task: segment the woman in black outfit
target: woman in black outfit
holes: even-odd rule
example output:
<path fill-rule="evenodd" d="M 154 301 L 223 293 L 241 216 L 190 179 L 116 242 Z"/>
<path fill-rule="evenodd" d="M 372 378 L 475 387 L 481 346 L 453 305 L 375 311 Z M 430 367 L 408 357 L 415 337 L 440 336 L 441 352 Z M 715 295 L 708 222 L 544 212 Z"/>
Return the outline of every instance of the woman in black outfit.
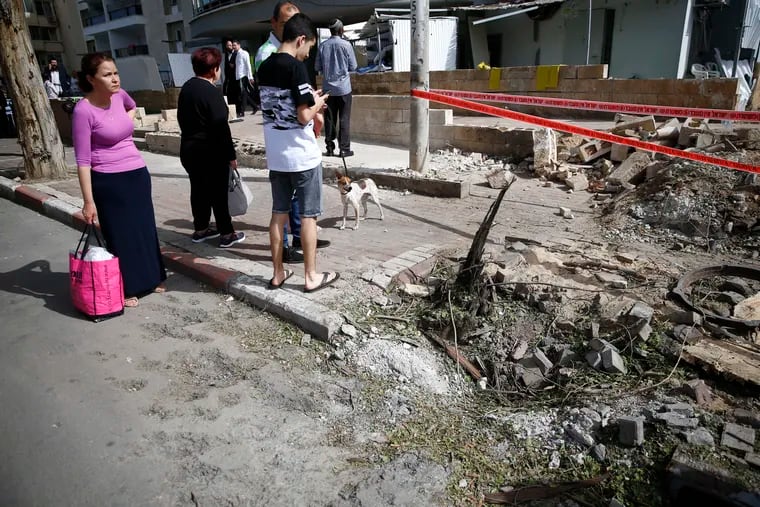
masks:
<path fill-rule="evenodd" d="M 191 241 L 198 243 L 220 236 L 219 247 L 227 248 L 246 239 L 244 233 L 234 231 L 228 208 L 228 187 L 230 167 L 237 168 L 236 155 L 228 122 L 228 107 L 221 92 L 214 86 L 220 76 L 221 52 L 215 48 L 201 48 L 193 52 L 191 60 L 195 76 L 184 84 L 179 96 L 177 116 L 181 132 L 180 160 L 190 177 L 191 189 L 191 205 L 195 230 Z M 212 208 L 218 230 L 209 226 Z"/>

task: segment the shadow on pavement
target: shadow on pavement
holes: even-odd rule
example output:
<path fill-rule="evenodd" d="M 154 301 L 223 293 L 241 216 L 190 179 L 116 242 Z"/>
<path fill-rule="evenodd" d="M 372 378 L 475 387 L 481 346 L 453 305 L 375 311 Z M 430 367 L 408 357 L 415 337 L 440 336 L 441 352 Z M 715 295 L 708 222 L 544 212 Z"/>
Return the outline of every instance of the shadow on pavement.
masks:
<path fill-rule="evenodd" d="M 0 274 L 0 290 L 10 293 L 36 297 L 43 300 L 46 308 L 64 315 L 84 319 L 73 306 L 70 299 L 69 272 L 57 272 L 51 271 L 49 261 L 43 260 L 37 260 L 15 270 Z"/>

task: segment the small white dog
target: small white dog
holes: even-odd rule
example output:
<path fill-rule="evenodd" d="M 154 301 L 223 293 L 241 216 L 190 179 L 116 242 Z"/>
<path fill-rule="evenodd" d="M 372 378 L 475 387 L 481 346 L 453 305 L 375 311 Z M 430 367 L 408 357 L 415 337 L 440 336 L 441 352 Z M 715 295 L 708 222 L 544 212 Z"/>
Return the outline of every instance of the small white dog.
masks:
<path fill-rule="evenodd" d="M 343 205 L 343 221 L 340 227 L 341 230 L 345 229 L 348 207 L 349 203 L 354 207 L 356 220 L 353 229 L 357 230 L 359 225 L 359 221 L 365 219 L 367 215 L 367 201 L 370 197 L 373 202 L 377 205 L 380 211 L 380 219 L 384 221 L 384 214 L 379 201 L 378 189 L 373 180 L 368 178 L 359 180 L 354 182 L 346 175 L 336 172 L 338 187 Z M 363 208 L 363 214 L 361 219 L 359 215 L 359 205 L 360 201 Z"/>

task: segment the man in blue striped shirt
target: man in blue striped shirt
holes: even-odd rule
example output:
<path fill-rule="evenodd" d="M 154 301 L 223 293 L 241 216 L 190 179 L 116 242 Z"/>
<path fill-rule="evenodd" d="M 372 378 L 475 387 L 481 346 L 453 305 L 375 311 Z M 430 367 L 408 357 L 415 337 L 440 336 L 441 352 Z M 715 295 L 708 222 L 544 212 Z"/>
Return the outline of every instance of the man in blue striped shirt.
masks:
<path fill-rule="evenodd" d="M 326 156 L 335 156 L 335 141 L 337 136 L 340 157 L 352 156 L 353 152 L 350 148 L 350 121 L 352 98 L 352 87 L 349 73 L 355 71 L 357 67 L 356 59 L 352 45 L 343 38 L 344 28 L 340 19 L 333 19 L 329 26 L 331 37 L 319 46 L 314 69 L 323 75 L 322 90 L 330 96 L 327 100 L 328 109 L 325 121 Z"/>

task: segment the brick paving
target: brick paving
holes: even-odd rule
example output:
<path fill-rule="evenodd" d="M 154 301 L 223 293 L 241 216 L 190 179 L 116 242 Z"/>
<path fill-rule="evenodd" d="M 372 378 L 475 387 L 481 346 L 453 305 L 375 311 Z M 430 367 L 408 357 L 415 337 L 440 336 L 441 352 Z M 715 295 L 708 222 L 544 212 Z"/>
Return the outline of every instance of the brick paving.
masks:
<path fill-rule="evenodd" d="M 368 203 L 369 218 L 361 223 L 358 231 L 338 229 L 342 216 L 342 206 L 338 190 L 332 181 L 323 186 L 324 213 L 318 223 L 323 228 L 319 237 L 332 241 L 331 247 L 319 250 L 318 265 L 321 270 L 337 270 L 348 280 L 356 279 L 369 270 L 383 270 L 383 263 L 421 246 L 432 245 L 441 249 L 467 247 L 498 191 L 485 186 L 473 185 L 469 197 L 462 199 L 428 197 L 385 189 L 380 190 L 381 203 L 385 211 L 385 220 L 380 222 L 378 210 L 372 202 Z M 587 237 L 592 212 L 589 208 L 590 195 L 584 192 L 571 194 L 560 188 L 543 188 L 536 179 L 520 177 L 510 190 L 495 223 L 491 236 L 491 243 L 501 244 L 506 234 L 532 238 L 539 242 L 550 241 L 577 240 Z M 161 236 L 191 235 L 192 227 L 189 200 L 189 181 L 177 157 L 144 152 L 144 157 L 152 176 L 154 207 Z M 241 175 L 253 192 L 254 201 L 248 213 L 234 219 L 235 228 L 246 233 L 247 240 L 223 254 L 269 266 L 268 225 L 271 207 L 270 191 L 266 170 L 242 168 Z M 346 160 L 350 168 L 365 167 L 396 169 L 407 166 L 408 154 L 403 149 L 354 142 L 355 157 Z M 259 117 L 248 117 L 244 123 L 232 124 L 236 137 L 261 143 Z M 70 179 L 48 183 L 53 192 L 63 192 L 68 195 L 59 197 L 78 205 L 80 193 L 77 179 L 73 173 Z M 556 214 L 559 205 L 573 209 L 575 220 L 565 220 Z M 0 152 L 9 153 L 14 140 L 0 140 Z M 325 159 L 325 165 L 342 166 L 340 159 Z M 9 157 L 0 157 L 0 162 L 11 164 Z M 71 150 L 67 149 L 67 159 L 72 164 Z"/>

